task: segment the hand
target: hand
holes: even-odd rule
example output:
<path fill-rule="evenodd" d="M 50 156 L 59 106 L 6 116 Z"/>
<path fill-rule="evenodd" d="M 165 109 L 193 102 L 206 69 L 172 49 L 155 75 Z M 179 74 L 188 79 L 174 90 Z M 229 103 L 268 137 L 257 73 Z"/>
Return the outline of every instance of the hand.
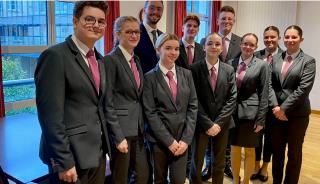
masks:
<path fill-rule="evenodd" d="M 288 121 L 287 117 L 286 116 L 284 111 L 278 106 L 277 106 L 272 109 L 273 113 L 277 119 L 281 120 L 282 121 Z"/>
<path fill-rule="evenodd" d="M 220 126 L 218 124 L 214 124 L 208 131 L 207 129 L 207 133 L 206 131 L 207 135 L 212 136 L 216 136 L 221 130 Z"/>
<path fill-rule="evenodd" d="M 116 146 L 118 150 L 122 153 L 127 153 L 128 151 L 128 144 L 125 138 L 123 141 L 122 141 Z"/>
<path fill-rule="evenodd" d="M 255 123 L 254 128 L 254 132 L 256 133 L 260 132 L 263 128 L 263 126 L 261 125 L 256 125 Z"/>
<path fill-rule="evenodd" d="M 179 145 L 178 150 L 173 154 L 176 156 L 182 155 L 187 149 L 188 148 L 188 144 L 187 144 L 183 141 L 179 141 Z"/>
<path fill-rule="evenodd" d="M 172 144 L 168 147 L 170 151 L 174 154 L 175 154 L 175 153 L 178 149 L 179 148 L 179 144 L 175 139 Z"/>
<path fill-rule="evenodd" d="M 75 167 L 72 167 L 71 169 L 61 172 L 59 172 L 59 179 L 65 182 L 70 182 L 68 183 L 74 182 L 74 184 L 77 180 L 77 176 L 78 178 L 77 173 Z"/>

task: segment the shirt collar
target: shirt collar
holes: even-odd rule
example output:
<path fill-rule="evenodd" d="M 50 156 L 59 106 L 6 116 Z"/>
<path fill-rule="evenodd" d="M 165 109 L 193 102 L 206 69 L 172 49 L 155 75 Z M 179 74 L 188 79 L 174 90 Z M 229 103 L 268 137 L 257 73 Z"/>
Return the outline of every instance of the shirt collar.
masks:
<path fill-rule="evenodd" d="M 186 48 L 190 45 L 192 45 L 193 48 L 195 48 L 195 42 L 194 42 L 191 44 L 190 44 L 183 39 L 181 39 L 184 46 Z"/>
<path fill-rule="evenodd" d="M 148 33 L 150 33 L 154 30 L 158 31 L 157 30 L 157 28 L 155 29 L 149 26 L 147 23 L 143 22 L 143 24 L 146 29 Z"/>
<path fill-rule="evenodd" d="M 218 35 L 219 33 L 219 37 L 220 35 L 222 39 L 223 37 L 228 38 L 226 39 L 230 41 L 231 40 L 232 32 L 231 32 L 225 36 L 219 32 Z"/>
<path fill-rule="evenodd" d="M 89 48 L 82 42 L 81 42 L 73 33 L 71 38 L 81 53 L 82 55 L 86 56 L 89 50 L 91 49 Z M 94 49 L 95 48 L 91 48 L 93 51 Z"/>
<path fill-rule="evenodd" d="M 124 56 L 127 62 L 131 62 L 130 61 L 134 55 L 131 55 L 125 48 L 120 45 L 119 46 L 119 47 L 122 52 L 122 53 Z"/>
<path fill-rule="evenodd" d="M 173 68 L 169 70 L 162 65 L 160 61 L 159 60 L 159 65 L 160 69 L 164 75 L 166 75 L 168 71 L 172 71 L 174 74 L 174 76 L 176 76 L 176 72 L 175 63 L 173 67 L 171 67 Z"/>
<path fill-rule="evenodd" d="M 248 66 L 250 63 L 253 57 L 253 55 L 247 59 L 243 61 L 241 56 L 240 55 L 239 61 L 239 65 L 243 62 Z"/>
<path fill-rule="evenodd" d="M 276 50 L 272 53 L 272 57 L 273 56 L 278 53 L 279 48 L 277 46 Z M 265 56 L 268 56 L 270 54 L 267 50 L 266 48 L 265 50 Z"/>
<path fill-rule="evenodd" d="M 300 48 L 297 52 L 290 55 L 292 57 L 292 61 L 293 60 L 297 57 L 300 52 Z M 286 58 L 289 56 L 287 52 L 286 53 L 285 59 Z"/>
<path fill-rule="evenodd" d="M 211 65 L 206 59 L 207 69 L 210 71 L 212 67 L 215 67 L 216 71 L 216 73 L 219 69 L 219 65 L 220 61 L 218 58 L 218 63 L 217 61 L 215 65 Z"/>

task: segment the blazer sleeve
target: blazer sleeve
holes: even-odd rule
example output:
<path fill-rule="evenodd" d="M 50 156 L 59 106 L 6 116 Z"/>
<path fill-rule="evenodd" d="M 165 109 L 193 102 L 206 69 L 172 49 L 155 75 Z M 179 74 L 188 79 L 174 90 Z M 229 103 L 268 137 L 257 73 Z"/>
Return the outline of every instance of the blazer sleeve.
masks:
<path fill-rule="evenodd" d="M 309 94 L 312 88 L 314 82 L 316 71 L 316 65 L 315 60 L 316 59 L 312 58 L 310 60 L 306 60 L 303 62 L 307 62 L 303 65 L 302 74 L 300 82 L 298 86 L 286 99 L 280 106 L 281 109 L 286 113 L 290 111 L 296 107 L 299 103 L 301 101 L 305 99 Z"/>
<path fill-rule="evenodd" d="M 54 170 L 59 172 L 67 170 L 73 167 L 75 163 L 73 155 L 70 149 L 70 143 L 66 131 L 64 120 L 65 87 L 65 78 L 64 55 L 56 49 L 48 49 L 40 55 L 35 73 L 36 97 L 36 101 L 40 125 L 41 125 L 43 140 L 45 144 L 48 156 L 47 156 L 50 160 Z"/>
<path fill-rule="evenodd" d="M 158 140 L 163 144 L 168 147 L 173 143 L 175 139 L 174 138 L 170 133 L 162 122 L 158 114 L 155 100 L 156 90 L 156 83 L 157 81 L 154 76 L 156 74 L 152 73 L 148 73 L 145 77 L 145 80 L 143 88 L 143 96 L 142 94 L 143 99 L 143 103 L 147 120 L 152 132 L 155 136 L 157 140 Z"/>
<path fill-rule="evenodd" d="M 196 123 L 197 114 L 198 110 L 198 103 L 197 96 L 193 80 L 192 75 L 190 71 L 186 71 L 188 72 L 187 78 L 190 90 L 190 93 L 188 105 L 186 117 L 185 126 L 184 132 L 183 132 L 181 140 L 188 144 L 189 145 L 191 144 L 194 134 Z"/>
<path fill-rule="evenodd" d="M 265 125 L 265 122 L 266 114 L 268 110 L 269 91 L 269 65 L 265 62 L 263 62 L 261 68 L 259 77 L 258 81 L 259 79 L 258 89 L 257 89 L 259 100 L 258 112 L 257 114 L 255 123 L 263 126 Z"/>
<path fill-rule="evenodd" d="M 237 93 L 237 89 L 235 79 L 235 72 L 232 71 L 228 78 L 228 82 L 230 83 L 230 87 L 228 91 L 228 98 L 222 108 L 220 112 L 214 122 L 215 123 L 216 123 L 222 128 L 229 120 L 230 122 L 230 118 L 232 115 L 236 106 Z"/>
<path fill-rule="evenodd" d="M 269 83 L 269 97 L 268 104 L 269 102 L 268 106 L 272 108 L 276 107 L 277 105 L 278 107 L 278 103 L 276 95 L 272 85 L 272 76 L 273 64 L 274 62 L 273 63 L 269 65 L 269 81 L 268 79 Z M 272 59 L 274 60 L 274 58 Z"/>
<path fill-rule="evenodd" d="M 115 139 L 115 143 L 118 144 L 125 139 L 125 137 L 122 131 L 114 105 L 114 95 L 115 91 L 114 90 L 114 86 L 116 85 L 117 71 L 116 64 L 113 62 L 118 62 L 113 60 L 112 56 L 108 55 L 109 56 L 105 56 L 104 61 L 107 79 L 106 80 L 106 104 L 105 104 L 107 125 L 111 128 L 112 134 L 113 135 Z"/>

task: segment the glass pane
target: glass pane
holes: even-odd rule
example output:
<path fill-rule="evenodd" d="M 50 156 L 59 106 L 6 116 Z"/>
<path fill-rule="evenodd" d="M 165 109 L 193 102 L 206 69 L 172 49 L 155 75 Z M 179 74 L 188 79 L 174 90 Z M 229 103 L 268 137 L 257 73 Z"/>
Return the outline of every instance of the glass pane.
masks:
<path fill-rule="evenodd" d="M 72 21 L 73 17 L 73 13 L 74 3 L 72 2 L 65 2 L 55 1 L 55 14 L 56 34 L 56 43 L 60 43 L 64 41 L 67 37 L 73 33 L 73 25 Z M 103 55 L 104 55 L 104 41 L 102 37 L 95 45 L 95 46 L 99 52 Z"/>
<path fill-rule="evenodd" d="M 186 7 L 187 13 L 193 12 L 192 11 L 192 1 L 187 1 L 186 3 Z"/>
<path fill-rule="evenodd" d="M 208 25 L 206 21 L 200 21 L 199 33 L 198 34 L 196 38 L 195 37 L 196 42 L 200 43 L 201 39 L 205 37 L 208 33 Z"/>
<path fill-rule="evenodd" d="M 6 116 L 16 115 L 17 114 L 26 113 L 37 114 L 37 109 L 35 105 L 34 106 L 22 108 L 13 110 L 6 111 Z"/>
<path fill-rule="evenodd" d="M 4 96 L 5 102 L 10 102 L 22 100 L 35 98 L 35 87 L 33 77 L 36 65 L 37 58 L 40 56 L 37 52 L 32 54 L 3 54 L 2 61 L 3 76 Z"/>
<path fill-rule="evenodd" d="M 47 5 L 46 1 L 0 1 L 0 33 L 1 45 L 6 46 L 40 46 L 48 44 L 47 16 Z"/>

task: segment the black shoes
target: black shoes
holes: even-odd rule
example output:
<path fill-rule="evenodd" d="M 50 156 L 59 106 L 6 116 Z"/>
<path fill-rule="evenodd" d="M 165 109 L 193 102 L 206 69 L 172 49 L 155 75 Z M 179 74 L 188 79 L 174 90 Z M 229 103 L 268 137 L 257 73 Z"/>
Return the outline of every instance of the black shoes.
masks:
<path fill-rule="evenodd" d="M 257 180 L 258 179 L 262 182 L 266 182 L 268 179 L 268 174 L 265 176 L 261 174 L 261 169 L 257 172 L 259 173 L 253 174 L 251 175 L 250 180 Z"/>
<path fill-rule="evenodd" d="M 202 181 L 206 181 L 210 179 L 211 177 L 211 167 L 205 167 L 205 168 L 202 172 Z"/>
<path fill-rule="evenodd" d="M 231 163 L 229 162 L 227 162 L 225 167 L 224 172 L 229 178 L 233 179 L 233 176 L 231 168 Z"/>

